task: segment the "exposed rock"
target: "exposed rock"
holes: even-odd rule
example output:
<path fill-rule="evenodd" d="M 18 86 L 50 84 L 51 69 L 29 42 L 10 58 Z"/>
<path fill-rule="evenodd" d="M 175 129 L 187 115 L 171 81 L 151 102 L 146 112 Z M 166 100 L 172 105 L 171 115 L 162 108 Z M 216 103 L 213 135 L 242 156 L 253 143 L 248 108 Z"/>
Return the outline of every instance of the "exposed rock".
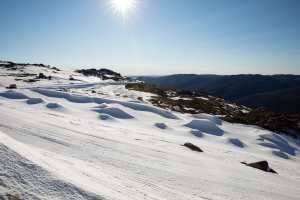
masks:
<path fill-rule="evenodd" d="M 246 165 L 247 166 L 262 170 L 263 171 L 272 173 L 276 173 L 277 175 L 277 172 L 271 168 L 270 169 L 269 165 L 267 161 L 261 161 L 252 163 L 241 162 L 241 163 Z"/>
<path fill-rule="evenodd" d="M 280 133 L 285 133 L 295 137 L 298 136 L 296 135 L 300 136 L 300 129 L 299 125 L 300 121 L 300 115 L 298 114 L 289 114 L 277 113 L 264 108 L 259 108 L 253 110 L 248 113 L 237 113 L 233 115 L 225 116 L 224 120 L 234 123 L 240 123 L 247 124 L 256 125 L 269 130 Z"/>
<path fill-rule="evenodd" d="M 215 97 L 209 96 L 207 94 L 193 91 L 178 90 L 161 88 L 155 85 L 145 83 L 136 81 L 137 82 L 133 82 L 127 83 L 125 87 L 128 89 L 133 90 L 152 93 L 158 96 L 153 96 L 150 100 L 153 105 L 178 112 L 194 114 L 203 113 L 207 113 L 215 115 L 231 115 L 245 111 L 247 112 L 251 110 L 246 107 L 237 105 L 229 102 L 227 102 L 223 99 Z"/>
<path fill-rule="evenodd" d="M 191 143 L 186 143 L 182 146 L 184 146 L 192 150 L 193 151 L 199 152 L 203 152 L 203 150 L 197 146 Z"/>
<path fill-rule="evenodd" d="M 35 78 L 38 79 L 46 79 L 51 80 L 52 78 L 52 76 L 47 76 L 42 73 L 38 73 L 40 74 Z"/>
<path fill-rule="evenodd" d="M 49 78 L 42 73 L 38 73 L 40 74 L 36 77 L 39 79 L 46 79 Z"/>
<path fill-rule="evenodd" d="M 17 194 L 8 194 L 6 195 L 7 199 L 8 200 L 21 200 L 20 196 Z"/>
<path fill-rule="evenodd" d="M 53 70 L 58 71 L 62 71 L 60 69 L 56 67 L 52 67 Z"/>
<path fill-rule="evenodd" d="M 37 75 L 38 74 L 28 73 L 17 73 L 19 74 L 14 74 L 14 76 L 19 77 L 33 77 Z"/>
<path fill-rule="evenodd" d="M 133 82 L 131 83 L 127 83 L 125 86 L 126 89 L 139 91 L 143 92 L 147 92 L 155 94 L 162 96 L 166 96 L 166 94 L 164 90 L 157 87 L 157 86 L 149 84 L 147 84 L 140 82 Z"/>
<path fill-rule="evenodd" d="M 6 88 L 9 89 L 17 89 L 17 85 L 15 84 L 11 84 Z"/>
<path fill-rule="evenodd" d="M 55 67 L 51 67 L 50 65 L 38 64 L 22 63 L 18 63 L 7 61 L 1 61 L 0 66 L 0 67 L 5 68 L 7 68 L 9 70 L 18 70 L 23 71 L 21 70 L 25 68 L 23 67 L 32 66 L 41 67 L 56 70 L 54 71 L 59 71 L 61 70 Z"/>
<path fill-rule="evenodd" d="M 103 68 L 101 69 L 96 69 L 92 68 L 94 69 L 84 69 L 76 70 L 76 72 L 80 73 L 86 76 L 93 76 L 101 78 L 103 80 L 111 79 L 115 81 L 125 80 L 127 78 L 125 77 L 124 77 L 120 74 L 111 70 Z"/>
<path fill-rule="evenodd" d="M 40 80 L 34 79 L 27 79 L 29 80 L 24 80 L 24 82 L 33 83 L 38 81 Z"/>
<path fill-rule="evenodd" d="M 151 98 L 150 101 L 153 105 L 166 109 L 172 110 L 177 112 L 193 114 L 206 113 L 213 115 L 219 115 L 220 117 L 218 124 L 221 123 L 221 119 L 233 123 L 240 123 L 250 125 L 256 125 L 274 132 L 288 134 L 294 137 L 300 136 L 300 114 L 290 114 L 278 113 L 262 108 L 258 108 L 253 110 L 247 107 L 226 101 L 221 98 L 211 96 L 204 93 L 190 91 L 170 89 L 171 88 L 166 89 L 150 84 L 139 81 L 126 83 L 126 89 L 152 93 L 157 95 Z"/>
<path fill-rule="evenodd" d="M 9 62 L 4 62 L 6 63 L 2 63 L 1 62 L 0 67 L 9 69 L 10 70 L 16 70 L 17 69 L 16 64 L 17 63 Z"/>

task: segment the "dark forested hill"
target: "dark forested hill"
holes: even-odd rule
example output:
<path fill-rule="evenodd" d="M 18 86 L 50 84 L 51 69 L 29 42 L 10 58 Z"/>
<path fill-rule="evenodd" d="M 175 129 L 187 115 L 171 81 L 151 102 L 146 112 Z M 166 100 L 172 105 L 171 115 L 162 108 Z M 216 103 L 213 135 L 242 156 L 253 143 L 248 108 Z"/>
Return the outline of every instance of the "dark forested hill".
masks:
<path fill-rule="evenodd" d="M 142 80 L 148 83 L 156 84 L 162 87 L 201 91 L 216 96 L 220 96 L 228 100 L 234 101 L 250 107 L 266 107 L 279 112 L 300 113 L 300 75 L 222 75 L 206 75 L 184 74 L 179 74 L 177 75 L 162 76 L 154 77 L 146 76 L 138 77 L 139 80 Z"/>

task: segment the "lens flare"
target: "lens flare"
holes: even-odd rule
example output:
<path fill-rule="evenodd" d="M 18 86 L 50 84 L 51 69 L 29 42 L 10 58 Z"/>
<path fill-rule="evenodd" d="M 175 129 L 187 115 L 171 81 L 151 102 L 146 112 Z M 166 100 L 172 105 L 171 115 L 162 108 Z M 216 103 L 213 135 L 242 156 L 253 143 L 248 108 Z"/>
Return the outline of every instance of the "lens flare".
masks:
<path fill-rule="evenodd" d="M 139 0 L 110 0 L 110 5 L 111 7 L 115 13 L 116 14 L 120 15 L 124 18 L 127 18 L 130 13 L 131 12 L 136 8 L 138 1 Z"/>

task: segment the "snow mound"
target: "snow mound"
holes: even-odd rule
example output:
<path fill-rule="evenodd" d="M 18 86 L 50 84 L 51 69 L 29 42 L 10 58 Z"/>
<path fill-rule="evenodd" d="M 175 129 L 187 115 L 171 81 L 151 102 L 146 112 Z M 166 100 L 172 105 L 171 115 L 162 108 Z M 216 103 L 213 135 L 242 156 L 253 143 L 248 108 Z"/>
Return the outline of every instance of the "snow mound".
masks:
<path fill-rule="evenodd" d="M 107 108 L 109 106 L 105 103 L 103 103 L 98 106 L 95 108 Z"/>
<path fill-rule="evenodd" d="M 100 114 L 99 118 L 102 120 L 107 121 L 115 121 L 115 117 L 114 119 L 111 115 L 105 114 Z"/>
<path fill-rule="evenodd" d="M 216 116 L 204 113 L 200 113 L 202 114 L 197 114 L 193 115 L 194 118 L 199 119 L 206 119 L 211 121 L 219 125 L 222 125 L 222 120 L 220 119 Z"/>
<path fill-rule="evenodd" d="M 102 108 L 93 110 L 101 114 L 105 114 L 111 116 L 115 118 L 122 119 L 133 119 L 134 117 L 126 112 L 118 108 L 112 107 L 108 107 L 106 108 Z"/>
<path fill-rule="evenodd" d="M 0 96 L 10 99 L 26 99 L 30 98 L 28 97 L 22 93 L 10 90 L 3 92 L 0 93 Z"/>
<path fill-rule="evenodd" d="M 191 134 L 192 134 L 197 137 L 201 137 L 200 138 L 204 137 L 204 136 L 203 132 L 202 132 L 198 130 L 191 130 Z"/>
<path fill-rule="evenodd" d="M 154 126 L 160 129 L 167 129 L 168 128 L 166 124 L 164 123 L 155 123 Z"/>
<path fill-rule="evenodd" d="M 25 102 L 30 105 L 31 105 L 43 103 L 45 101 L 41 98 L 30 98 Z"/>
<path fill-rule="evenodd" d="M 135 110 L 140 111 L 150 112 L 156 114 L 157 114 L 165 118 L 172 119 L 180 119 L 177 116 L 170 112 L 166 110 L 165 110 L 152 106 L 139 103 L 123 102 L 122 101 L 122 105 Z"/>
<path fill-rule="evenodd" d="M 166 110 L 162 109 L 149 105 L 138 103 L 127 102 L 114 100 L 95 97 L 83 96 L 71 94 L 63 92 L 44 89 L 34 89 L 32 90 L 41 94 L 49 97 L 62 98 L 75 103 L 90 103 L 105 104 L 109 104 L 116 103 L 134 110 L 140 111 L 149 112 L 160 115 L 161 116 L 165 118 L 172 119 L 179 119 L 178 117 L 171 112 Z"/>
<path fill-rule="evenodd" d="M 61 105 L 57 103 L 48 103 L 46 106 L 47 108 L 57 110 L 64 110 L 64 107 Z"/>
<path fill-rule="evenodd" d="M 262 134 L 264 135 L 260 135 L 260 139 L 257 139 L 262 142 L 259 142 L 259 145 L 273 149 L 274 149 L 273 154 L 282 158 L 288 158 L 288 155 L 295 156 L 296 156 L 296 152 L 300 149 L 294 146 L 290 145 L 289 141 L 285 138 L 284 137 L 277 134 Z"/>
<path fill-rule="evenodd" d="M 92 98 L 85 96 L 75 95 L 62 92 L 50 90 L 42 89 L 33 89 L 33 91 L 49 97 L 60 98 L 66 99 L 67 100 L 71 102 L 78 103 L 91 103 L 93 102 Z"/>
<path fill-rule="evenodd" d="M 271 152 L 273 153 L 272 154 L 281 158 L 286 159 L 290 159 L 290 156 L 287 154 L 281 151 L 275 150 Z"/>
<path fill-rule="evenodd" d="M 190 128 L 198 130 L 198 131 L 213 135 L 218 136 L 222 136 L 224 133 L 224 131 L 218 127 L 215 123 L 209 120 L 205 119 L 196 119 L 198 120 L 193 120 L 187 124 L 183 125 Z"/>
<path fill-rule="evenodd" d="M 240 139 L 236 138 L 229 138 L 228 140 L 228 144 L 229 143 L 233 145 L 238 147 L 243 148 L 246 146 Z"/>

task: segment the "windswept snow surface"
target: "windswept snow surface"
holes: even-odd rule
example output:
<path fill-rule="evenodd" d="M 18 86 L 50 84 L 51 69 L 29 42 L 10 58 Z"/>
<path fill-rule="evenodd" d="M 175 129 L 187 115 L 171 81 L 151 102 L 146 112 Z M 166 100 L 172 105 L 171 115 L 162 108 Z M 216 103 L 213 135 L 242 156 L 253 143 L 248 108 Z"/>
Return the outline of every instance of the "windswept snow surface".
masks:
<path fill-rule="evenodd" d="M 78 83 L 74 84 L 64 81 L 63 86 L 54 80 L 42 84 L 24 85 L 18 89 L 10 91 L 1 86 L 0 91 L 0 195 L 3 199 L 6 194 L 19 194 L 22 199 L 67 199 L 160 200 L 188 200 L 197 199 L 201 200 L 262 199 L 300 199 L 300 174 L 299 141 L 294 139 L 255 127 L 228 123 L 206 114 L 192 116 L 164 110 L 136 100 L 140 96 L 146 99 L 149 94 L 127 91 L 121 83 L 94 82 L 91 86 L 85 80 L 89 78 L 82 77 Z M 240 164 L 241 161 L 251 162 L 267 160 L 272 168 L 277 171 L 278 175 L 265 172 Z M 190 142 L 200 147 L 204 153 L 194 152 L 182 146 L 185 142 Z M 89 93 L 91 88 L 97 91 L 93 94 Z M 5 86 L 5 81 L 0 81 Z"/>

